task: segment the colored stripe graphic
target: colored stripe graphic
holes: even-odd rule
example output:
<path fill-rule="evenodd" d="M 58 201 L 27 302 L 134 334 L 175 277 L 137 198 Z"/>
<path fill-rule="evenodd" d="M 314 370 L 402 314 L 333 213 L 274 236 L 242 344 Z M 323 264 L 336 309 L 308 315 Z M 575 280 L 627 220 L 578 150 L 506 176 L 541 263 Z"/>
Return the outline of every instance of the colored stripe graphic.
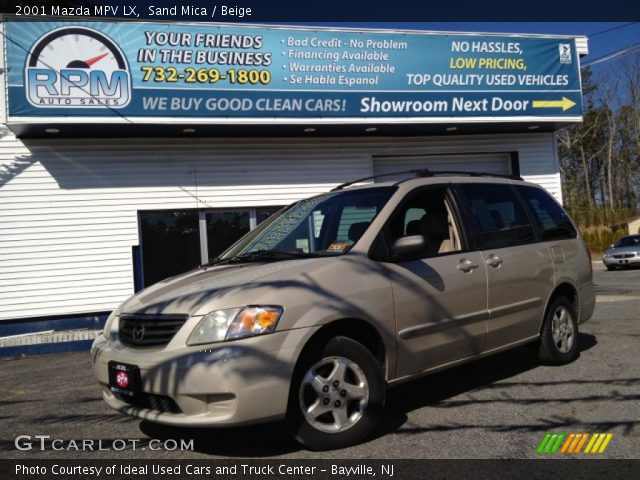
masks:
<path fill-rule="evenodd" d="M 554 454 L 559 449 L 563 439 L 564 439 L 566 435 L 563 433 L 559 434 L 549 453 Z"/>
<path fill-rule="evenodd" d="M 560 453 L 566 453 L 569 447 L 574 439 L 576 435 L 576 434 L 573 433 L 568 436 L 560 451 Z"/>
<path fill-rule="evenodd" d="M 537 453 L 542 454 L 551 454 L 555 453 L 559 449 L 563 439 L 565 438 L 566 434 L 562 433 L 549 433 L 543 438 L 537 449 Z"/>
<path fill-rule="evenodd" d="M 612 439 L 613 433 L 574 433 L 568 434 L 562 433 L 547 433 L 540 443 L 537 449 L 537 454 L 552 454 L 556 453 L 567 454 L 576 454 L 583 453 L 600 454 L 604 452 Z"/>
<path fill-rule="evenodd" d="M 576 434 L 574 437 L 574 439 L 569 448 L 567 453 L 571 454 L 575 452 L 577 446 L 582 437 L 582 434 Z"/>
<path fill-rule="evenodd" d="M 540 454 L 544 453 L 545 449 L 546 446 L 550 439 L 552 435 L 553 434 L 546 434 L 539 445 L 537 449 L 537 453 Z"/>
<path fill-rule="evenodd" d="M 602 444 L 598 453 L 604 453 L 605 450 L 611 440 L 613 436 L 613 434 L 612 433 L 608 433 L 606 437 Z"/>
<path fill-rule="evenodd" d="M 595 433 L 590 440 L 584 453 L 603 453 L 611 440 L 614 434 L 608 433 Z"/>
<path fill-rule="evenodd" d="M 580 441 L 576 447 L 575 453 L 580 453 L 589 436 L 589 434 L 587 433 L 583 433 Z"/>
<path fill-rule="evenodd" d="M 591 453 L 591 450 L 597 439 L 599 435 L 597 434 L 593 434 L 587 445 L 586 450 L 585 448 L 585 453 Z"/>

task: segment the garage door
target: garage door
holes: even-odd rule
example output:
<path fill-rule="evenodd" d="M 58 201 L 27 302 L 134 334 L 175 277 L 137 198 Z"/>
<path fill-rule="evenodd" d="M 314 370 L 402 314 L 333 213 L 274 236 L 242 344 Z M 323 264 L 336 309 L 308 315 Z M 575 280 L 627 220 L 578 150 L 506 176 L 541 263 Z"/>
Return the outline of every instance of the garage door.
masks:
<path fill-rule="evenodd" d="M 441 170 L 449 170 L 470 171 L 488 173 L 511 174 L 511 157 L 509 153 L 490 153 L 486 154 L 465 154 L 414 156 L 386 156 L 373 158 L 373 174 L 377 175 L 426 168 L 436 171 Z M 377 179 L 378 182 L 407 178 L 407 174 L 396 176 L 387 176 Z"/>

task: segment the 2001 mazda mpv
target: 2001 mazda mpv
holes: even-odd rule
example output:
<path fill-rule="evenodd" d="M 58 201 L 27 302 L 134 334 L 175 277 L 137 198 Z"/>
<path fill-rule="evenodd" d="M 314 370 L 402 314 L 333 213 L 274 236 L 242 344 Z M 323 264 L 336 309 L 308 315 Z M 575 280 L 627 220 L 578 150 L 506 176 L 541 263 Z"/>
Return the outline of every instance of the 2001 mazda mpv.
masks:
<path fill-rule="evenodd" d="M 229 426 L 284 418 L 297 441 L 312 449 L 338 448 L 357 442 L 375 429 L 384 404 L 387 386 L 528 342 L 537 342 L 541 360 L 561 365 L 578 357 L 578 325 L 591 317 L 594 307 L 591 261 L 586 247 L 564 210 L 539 186 L 516 180 L 475 175 L 436 176 L 425 170 L 414 179 L 338 189 L 296 203 L 278 212 L 236 243 L 211 264 L 158 283 L 131 297 L 113 312 L 92 348 L 93 367 L 108 405 L 122 412 L 165 424 L 187 426 Z"/>

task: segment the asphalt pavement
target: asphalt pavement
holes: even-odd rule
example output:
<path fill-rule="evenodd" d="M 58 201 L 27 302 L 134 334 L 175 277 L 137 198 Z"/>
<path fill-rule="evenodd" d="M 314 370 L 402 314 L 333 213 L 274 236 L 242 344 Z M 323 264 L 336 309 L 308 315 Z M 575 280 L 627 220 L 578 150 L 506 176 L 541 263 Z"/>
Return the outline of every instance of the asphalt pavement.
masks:
<path fill-rule="evenodd" d="M 320 454 L 302 449 L 290 439 L 281 424 L 221 429 L 184 429 L 159 426 L 127 417 L 109 409 L 102 401 L 99 389 L 91 374 L 88 351 L 0 361 L 0 458 L 154 458 L 324 458 L 347 459 L 384 458 L 539 458 L 536 449 L 546 433 L 613 433 L 613 438 L 600 458 L 640 458 L 640 270 L 606 272 L 601 264 L 595 263 L 594 276 L 597 287 L 597 305 L 594 317 L 580 328 L 580 359 L 563 367 L 540 366 L 533 358 L 529 347 L 520 348 L 402 385 L 390 391 L 382 427 L 372 439 L 354 447 Z M 31 435 L 32 448 L 24 451 L 16 449 L 15 438 L 21 435 Z M 193 439 L 193 450 L 174 450 L 182 438 L 187 445 Z M 94 451 L 78 451 L 83 440 L 93 442 Z M 36 435 L 49 436 L 42 451 Z M 62 451 L 51 450 L 51 439 L 61 439 L 56 444 Z M 25 449 L 29 441 L 22 438 L 20 445 Z M 118 450 L 95 450 L 106 447 Z M 150 438 L 162 441 L 150 443 Z M 169 449 L 152 450 L 164 446 Z"/>

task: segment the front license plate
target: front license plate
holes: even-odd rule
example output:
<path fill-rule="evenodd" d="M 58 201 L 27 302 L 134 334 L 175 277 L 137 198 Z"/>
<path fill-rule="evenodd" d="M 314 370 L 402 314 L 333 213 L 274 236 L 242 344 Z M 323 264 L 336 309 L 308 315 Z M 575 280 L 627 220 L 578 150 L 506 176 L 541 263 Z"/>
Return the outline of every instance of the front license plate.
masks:
<path fill-rule="evenodd" d="M 111 391 L 117 393 L 130 397 L 136 396 L 140 387 L 140 372 L 138 367 L 134 365 L 126 364 L 114 361 L 110 361 L 108 365 L 109 371 L 109 386 Z"/>
<path fill-rule="evenodd" d="M 628 260 L 620 260 L 619 263 L 622 264 L 628 264 Z"/>

